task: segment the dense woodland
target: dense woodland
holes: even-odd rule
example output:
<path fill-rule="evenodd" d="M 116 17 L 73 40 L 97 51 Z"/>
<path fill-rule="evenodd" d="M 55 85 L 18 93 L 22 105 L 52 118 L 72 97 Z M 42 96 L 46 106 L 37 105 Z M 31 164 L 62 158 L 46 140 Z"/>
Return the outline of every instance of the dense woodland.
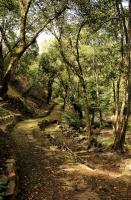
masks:
<path fill-rule="evenodd" d="M 131 198 L 131 194 L 129 190 L 131 183 L 129 180 L 131 175 L 131 120 L 130 116 L 131 96 L 131 0 L 33 0 L 0 0 L 0 149 L 0 199 L 13 198 L 21 200 L 45 200 L 62 200 L 66 199 L 73 200 L 109 200 L 127 200 Z M 14 192 L 16 185 L 16 174 L 13 178 L 13 186 L 9 187 L 11 170 L 7 168 L 7 173 L 3 172 L 3 167 L 8 158 L 16 162 L 16 173 L 19 177 L 18 186 L 21 192 Z M 59 170 L 64 168 L 64 173 L 68 170 L 63 167 L 64 163 L 71 163 L 75 173 L 79 171 L 78 174 L 63 175 L 59 174 Z M 75 189 L 68 189 L 72 186 L 62 188 L 63 180 L 57 180 L 64 176 L 66 178 L 71 175 Z M 126 178 L 116 181 L 113 177 L 117 177 L 126 176 Z M 4 186 L 3 179 L 5 173 L 8 181 Z M 85 176 L 88 177 L 88 185 L 85 186 Z M 121 162 L 126 163 L 124 168 L 121 168 Z M 41 163 L 44 158 L 48 159 L 46 163 Z M 34 175 L 30 174 L 31 170 L 35 170 Z M 88 176 L 84 174 L 84 170 L 88 172 Z M 109 173 L 109 179 L 104 177 Z M 45 188 L 45 182 L 50 184 Z M 39 151 L 43 151 L 43 158 Z M 80 175 L 83 171 L 83 175 L 81 179 Z M 39 182 L 41 186 L 37 188 Z M 6 186 L 9 190 L 7 193 Z M 76 175 L 78 179 L 74 179 Z M 125 169 L 128 169 L 125 174 Z"/>

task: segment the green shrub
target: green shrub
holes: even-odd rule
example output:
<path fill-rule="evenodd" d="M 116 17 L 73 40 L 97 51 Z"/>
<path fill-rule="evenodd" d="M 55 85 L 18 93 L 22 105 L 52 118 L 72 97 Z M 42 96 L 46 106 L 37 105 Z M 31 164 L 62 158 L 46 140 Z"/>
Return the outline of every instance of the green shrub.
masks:
<path fill-rule="evenodd" d="M 105 121 L 103 124 L 105 128 L 112 128 L 112 121 Z"/>
<path fill-rule="evenodd" d="M 66 112 L 65 111 L 63 118 L 64 116 L 64 119 L 70 127 L 72 127 L 76 129 L 79 129 L 80 128 L 81 120 L 80 121 L 78 113 L 72 112 L 68 112 L 70 111 Z"/>

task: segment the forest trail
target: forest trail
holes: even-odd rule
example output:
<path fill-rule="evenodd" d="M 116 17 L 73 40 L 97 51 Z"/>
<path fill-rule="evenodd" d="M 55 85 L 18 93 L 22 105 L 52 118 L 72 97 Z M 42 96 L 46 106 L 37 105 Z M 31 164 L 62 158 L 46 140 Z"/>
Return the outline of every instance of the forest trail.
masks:
<path fill-rule="evenodd" d="M 125 168 L 124 162 L 118 159 L 121 157 L 115 155 L 111 153 L 106 154 L 98 153 L 93 154 L 92 152 L 89 154 L 85 153 L 84 146 L 79 152 L 84 156 L 85 162 L 83 164 L 75 160 L 71 152 L 63 149 L 58 148 L 52 144 L 47 136 L 49 134 L 56 135 L 62 140 L 63 140 L 61 131 L 58 124 L 54 124 L 48 127 L 42 132 L 39 130 L 38 123 L 44 119 L 42 117 L 37 119 L 30 119 L 19 122 L 14 128 L 12 132 L 12 137 L 15 145 L 13 146 L 15 152 L 18 169 L 19 181 L 19 186 L 20 190 L 17 199 L 20 200 L 92 200 L 129 200 L 131 196 L 130 185 L 131 187 L 130 174 L 131 171 L 130 166 L 130 157 L 124 160 L 128 160 L 128 165 L 129 169 Z M 49 115 L 49 119 L 55 119 L 59 120 L 62 114 L 61 105 L 56 105 L 53 110 Z M 66 138 L 66 140 L 69 140 L 68 145 L 72 145 L 71 140 Z M 123 163 L 123 169 L 119 167 L 121 167 L 121 163 Z M 78 144 L 78 146 L 83 146 L 83 144 Z M 128 173 L 123 172 L 126 169 Z M 73 143 L 75 147 L 75 139 Z M 75 153 L 77 154 L 77 150 Z"/>
<path fill-rule="evenodd" d="M 131 0 L 109 0 L 69 0 L 54 1 L 50 0 L 43 1 L 37 0 L 0 0 L 0 109 L 0 200 L 73 200 L 131 200 L 131 111 L 130 107 L 131 95 Z M 17 194 L 17 190 L 17 182 L 19 190 Z"/>

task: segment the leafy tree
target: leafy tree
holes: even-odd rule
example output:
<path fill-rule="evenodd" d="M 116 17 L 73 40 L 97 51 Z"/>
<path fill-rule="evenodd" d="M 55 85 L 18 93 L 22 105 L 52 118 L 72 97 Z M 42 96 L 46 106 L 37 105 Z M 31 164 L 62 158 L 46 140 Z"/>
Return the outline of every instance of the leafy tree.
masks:
<path fill-rule="evenodd" d="M 44 80 L 47 90 L 47 104 L 49 104 L 52 97 L 52 93 L 54 80 L 57 76 L 58 70 L 56 65 L 57 63 L 57 57 L 53 57 L 51 53 L 50 55 L 49 51 L 48 53 L 43 53 L 41 56 L 39 63 L 42 73 L 43 78 L 44 76 Z"/>
<path fill-rule="evenodd" d="M 9 81 L 11 74 L 11 70 L 16 67 L 19 60 L 27 49 L 34 43 L 36 42 L 36 39 L 39 35 L 45 28 L 50 22 L 57 18 L 66 10 L 67 6 L 67 1 L 48 1 L 42 2 L 38 0 L 18 0 L 20 1 L 10 0 L 9 6 L 6 1 L 1 0 L 0 3 L 2 9 L 1 14 L 1 22 L 2 22 L 0 27 L 1 37 L 1 46 L 3 40 L 8 50 L 7 51 L 3 51 L 2 54 L 6 53 L 6 55 L 4 55 L 4 59 L 2 65 L 2 73 L 3 71 L 1 83 L 2 87 L 1 94 L 2 96 L 5 92 L 6 93 L 8 81 Z M 12 20 L 12 23 L 7 23 Z M 10 33 L 10 29 L 12 30 Z"/>

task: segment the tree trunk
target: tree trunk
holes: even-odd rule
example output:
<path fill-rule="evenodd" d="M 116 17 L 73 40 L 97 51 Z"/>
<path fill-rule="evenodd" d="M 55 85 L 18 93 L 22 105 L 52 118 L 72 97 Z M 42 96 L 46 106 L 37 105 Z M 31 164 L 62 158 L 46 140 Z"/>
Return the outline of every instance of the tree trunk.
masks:
<path fill-rule="evenodd" d="M 124 93 L 123 100 L 121 108 L 121 113 L 119 114 L 118 112 L 117 117 L 117 125 L 115 128 L 115 138 L 113 146 L 113 149 L 118 150 L 124 150 L 125 136 L 128 124 L 128 120 L 130 112 L 131 91 L 131 87 L 130 89 L 131 83 L 131 62 L 130 58 L 131 44 L 131 0 L 129 0 L 129 9 L 128 24 L 128 28 L 126 28 L 125 19 L 123 15 L 122 16 L 122 23 L 120 19 L 120 27 L 124 26 L 123 27 L 124 32 L 126 39 L 126 45 L 125 43 L 126 51 L 124 56 L 123 51 L 123 47 L 121 53 L 122 57 L 122 61 L 124 60 L 126 64 L 127 70 L 126 74 L 124 74 L 124 80 L 125 84 L 124 89 Z M 122 34 L 122 48 L 123 46 L 123 36 Z M 123 12 L 123 8 L 121 3 L 122 12 Z M 119 5 L 118 8 L 118 12 L 120 12 L 119 9 Z M 122 64 L 123 66 L 123 61 Z"/>
<path fill-rule="evenodd" d="M 82 107 L 85 114 L 86 128 L 87 128 L 88 140 L 87 149 L 91 148 L 92 146 L 96 146 L 97 144 L 97 142 L 95 138 L 94 139 L 94 134 L 92 129 L 90 116 L 89 113 L 89 107 L 87 94 L 85 81 L 84 79 L 83 70 L 80 62 L 79 45 L 80 33 L 85 24 L 85 22 L 83 21 L 79 28 L 76 41 L 76 59 L 77 65 L 74 63 L 73 65 L 69 60 L 66 56 L 65 56 L 62 43 L 61 40 L 62 36 L 62 32 L 60 35 L 61 35 L 59 39 L 56 35 L 54 35 L 56 38 L 59 44 L 60 52 L 61 55 L 65 64 L 70 67 L 70 68 L 75 74 L 78 78 L 81 85 L 82 90 L 83 102 L 83 107 Z"/>
<path fill-rule="evenodd" d="M 101 109 L 99 111 L 100 125 L 100 128 L 104 127 L 103 126 L 103 117 Z"/>
<path fill-rule="evenodd" d="M 129 116 L 127 108 L 127 102 L 126 93 L 125 91 L 125 96 L 124 96 L 122 105 L 121 109 L 121 113 L 119 114 L 117 114 L 117 120 L 115 120 L 115 128 L 114 130 L 115 138 L 113 146 L 112 146 L 114 150 L 116 150 L 123 151 L 124 149 L 125 140 L 125 136 L 127 128 L 128 122 L 128 118 Z"/>
<path fill-rule="evenodd" d="M 1 86 L 0 96 L 4 98 L 7 96 L 8 86 L 9 83 L 11 78 L 12 70 L 16 70 L 14 69 L 16 68 L 19 61 L 25 50 L 25 47 L 21 47 L 17 46 L 14 50 L 14 51 L 9 54 L 3 62 L 2 65 L 3 65 L 2 67 L 2 71 Z"/>
<path fill-rule="evenodd" d="M 115 109 L 114 114 L 113 126 L 113 130 L 114 136 L 116 134 L 119 126 L 118 122 L 119 124 L 119 98 L 120 84 L 120 79 L 118 79 L 115 85 L 115 81 L 113 81 L 113 89 L 114 103 L 114 111 Z"/>
<path fill-rule="evenodd" d="M 92 117 L 91 118 L 91 124 L 94 125 L 95 114 L 95 110 L 93 108 L 91 112 Z"/>
<path fill-rule="evenodd" d="M 94 137 L 93 130 L 92 131 L 91 121 L 89 113 L 89 107 L 87 95 L 85 82 L 82 76 L 79 76 L 79 78 L 83 91 L 83 98 L 84 102 L 83 104 L 83 108 L 85 115 L 86 125 L 88 136 L 88 140 L 87 149 L 91 148 L 92 146 L 96 146 L 97 141 L 96 140 Z"/>
<path fill-rule="evenodd" d="M 11 72 L 8 72 L 8 73 L 1 81 L 0 96 L 1 97 L 4 99 L 7 97 L 8 85 L 10 80 L 11 74 Z"/>
<path fill-rule="evenodd" d="M 65 110 L 66 106 L 67 99 L 68 95 L 68 91 L 66 89 L 65 91 L 65 95 L 63 95 L 63 104 L 62 109 Z"/>
<path fill-rule="evenodd" d="M 116 132 L 115 134 L 115 138 L 114 143 L 112 147 L 115 151 L 121 151 L 121 153 L 124 149 L 125 139 L 125 133 L 127 132 Z"/>
<path fill-rule="evenodd" d="M 53 81 L 55 80 L 49 80 L 48 83 L 48 93 L 47 100 L 47 104 L 51 104 L 50 103 L 52 96 L 52 89 Z"/>
<path fill-rule="evenodd" d="M 66 97 L 63 97 L 63 104 L 62 109 L 65 110 L 66 104 Z"/>
<path fill-rule="evenodd" d="M 1 93 L 2 85 L 3 71 L 4 62 L 3 61 L 3 54 L 2 45 L 2 41 L 0 41 L 0 93 Z M 1 94 L 0 95 L 1 98 Z"/>
<path fill-rule="evenodd" d="M 1 39 L 0 46 L 0 96 L 1 98 L 5 97 L 6 91 L 7 93 L 8 85 L 8 81 L 10 78 L 10 73 L 8 73 L 4 78 L 4 65 L 3 50 L 2 45 L 2 41 Z"/>

